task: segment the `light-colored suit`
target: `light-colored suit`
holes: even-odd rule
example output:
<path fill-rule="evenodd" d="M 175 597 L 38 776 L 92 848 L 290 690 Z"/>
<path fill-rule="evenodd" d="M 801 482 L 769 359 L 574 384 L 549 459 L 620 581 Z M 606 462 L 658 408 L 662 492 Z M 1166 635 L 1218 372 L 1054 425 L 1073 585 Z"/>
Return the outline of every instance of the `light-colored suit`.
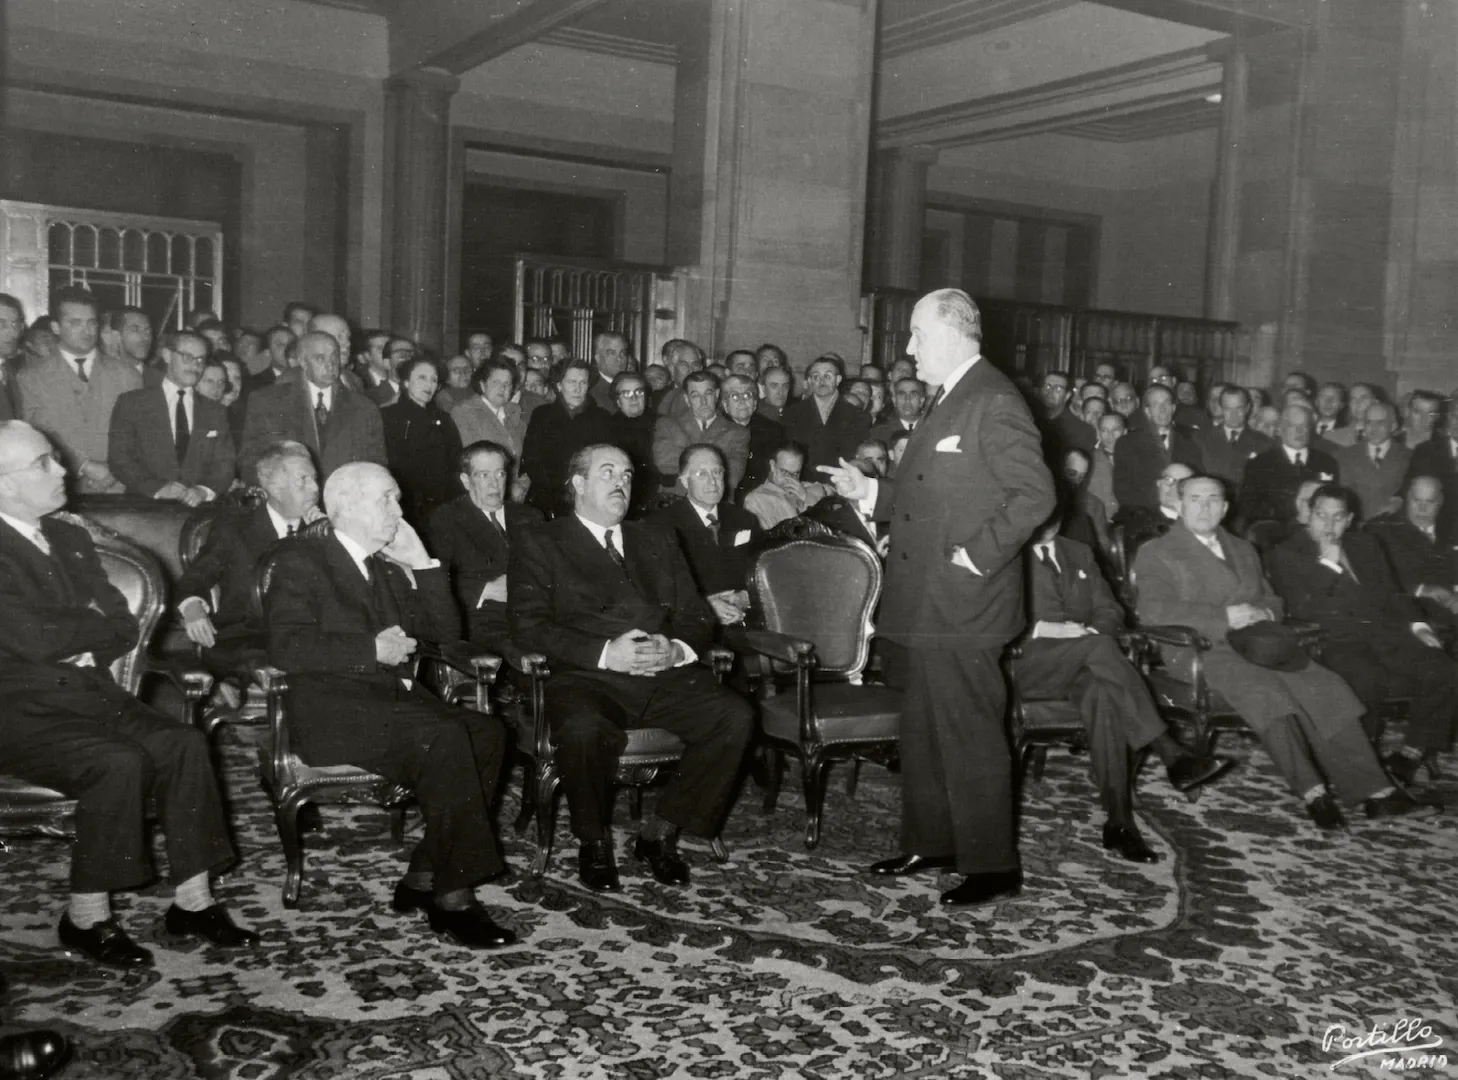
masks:
<path fill-rule="evenodd" d="M 450 415 L 459 432 L 463 447 L 482 440 L 489 440 L 507 448 L 515 460 L 520 461 L 527 420 L 521 404 L 509 401 L 504 407 L 505 424 L 481 396 L 475 395 L 451 410 Z"/>
<path fill-rule="evenodd" d="M 106 464 L 109 454 L 109 434 L 112 411 L 120 395 L 142 387 L 142 377 L 134 365 L 116 360 L 97 352 L 90 366 L 90 377 L 84 382 L 70 363 L 55 349 L 43 363 L 26 365 L 16 376 L 17 415 L 49 437 L 69 472 L 75 476 L 83 460 Z M 78 490 L 84 493 L 121 492 L 121 484 L 101 488 L 84 479 L 78 479 Z"/>
<path fill-rule="evenodd" d="M 1139 623 L 1190 626 L 1210 640 L 1214 647 L 1203 656 L 1207 681 L 1254 730 L 1295 793 L 1301 795 L 1329 779 L 1346 801 L 1366 799 L 1389 785 L 1359 724 L 1364 706 L 1337 674 L 1314 663 L 1299 671 L 1287 672 L 1261 667 L 1241 657 L 1225 639 L 1230 629 L 1228 607 L 1250 603 L 1284 617 L 1284 603 L 1267 582 L 1254 546 L 1218 528 L 1216 533 L 1225 558 L 1218 557 L 1181 523 L 1143 545 L 1135 558 L 1133 575 Z M 1193 660 L 1186 649 L 1165 649 L 1166 668 L 1178 676 L 1187 677 Z"/>
<path fill-rule="evenodd" d="M 1398 508 L 1388 503 L 1399 495 L 1412 458 L 1412 450 L 1389 439 L 1382 461 L 1376 465 L 1372 460 L 1370 447 L 1365 442 L 1339 448 L 1335 455 L 1342 483 L 1356 493 L 1358 500 L 1357 510 L 1360 520 L 1366 521 Z"/>

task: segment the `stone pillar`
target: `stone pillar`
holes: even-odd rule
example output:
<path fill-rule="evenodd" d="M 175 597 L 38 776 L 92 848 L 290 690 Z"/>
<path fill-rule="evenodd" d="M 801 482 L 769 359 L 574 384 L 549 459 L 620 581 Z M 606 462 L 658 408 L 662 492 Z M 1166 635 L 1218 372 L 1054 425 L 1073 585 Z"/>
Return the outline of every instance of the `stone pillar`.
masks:
<path fill-rule="evenodd" d="M 455 330 L 444 326 L 446 304 L 447 202 L 449 171 L 450 101 L 459 86 L 459 79 L 445 71 L 426 68 L 393 77 L 387 83 L 387 143 L 391 157 L 393 184 L 389 229 L 390 329 L 438 351 Z"/>
<path fill-rule="evenodd" d="M 917 290 L 921 288 L 922 252 L 925 218 L 927 171 L 938 155 L 934 148 L 913 146 L 889 149 L 872 155 L 871 194 L 867 208 L 868 286 Z"/>
<path fill-rule="evenodd" d="M 827 349 L 853 359 L 861 354 L 862 334 L 858 326 L 877 0 L 716 0 L 702 5 L 702 17 L 680 51 L 667 251 L 682 276 L 681 304 L 685 334 L 713 354 L 772 341 L 785 348 L 797 368 Z"/>
<path fill-rule="evenodd" d="M 1233 48 L 1224 62 L 1216 174 L 1212 194 L 1207 266 L 1205 316 L 1211 319 L 1228 320 L 1232 318 L 1235 263 L 1239 240 L 1240 222 L 1240 172 L 1241 154 L 1246 134 L 1248 62 L 1240 48 Z"/>

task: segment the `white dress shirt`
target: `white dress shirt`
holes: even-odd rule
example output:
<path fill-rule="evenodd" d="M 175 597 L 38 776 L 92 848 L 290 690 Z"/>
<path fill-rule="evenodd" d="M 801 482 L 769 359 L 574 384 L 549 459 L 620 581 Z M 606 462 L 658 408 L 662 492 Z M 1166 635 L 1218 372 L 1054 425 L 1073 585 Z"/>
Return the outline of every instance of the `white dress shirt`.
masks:
<path fill-rule="evenodd" d="M 577 518 L 589 531 L 599 545 L 606 549 L 607 545 L 606 534 L 610 529 L 613 534 L 611 542 L 614 550 L 621 556 L 625 557 L 622 524 L 610 527 L 597 524 L 577 514 Z M 695 662 L 698 658 L 697 653 L 686 643 L 676 638 L 671 640 L 681 648 L 684 658 L 673 666 L 682 666 Z M 606 669 L 605 661 L 608 649 L 611 644 L 610 640 L 605 642 L 597 664 L 598 669 Z"/>
<path fill-rule="evenodd" d="M 94 373 L 95 365 L 98 353 L 94 349 L 84 356 L 72 354 L 61 348 L 60 353 L 72 373 L 76 373 L 78 363 L 83 365 L 84 377 L 89 380 Z"/>
<path fill-rule="evenodd" d="M 1218 538 L 1214 533 L 1205 536 L 1194 534 L 1197 539 L 1218 558 L 1224 561 L 1226 556 Z"/>
<path fill-rule="evenodd" d="M 1288 446 L 1283 443 L 1282 448 L 1291 464 L 1298 467 L 1302 466 L 1306 463 L 1308 451 L 1306 448 L 1298 449 Z"/>
<path fill-rule="evenodd" d="M 179 396 L 181 398 L 190 433 L 196 432 L 195 411 L 195 390 L 181 387 L 169 378 L 164 378 L 161 385 L 165 397 L 169 426 L 175 442 L 176 436 L 176 409 Z"/>

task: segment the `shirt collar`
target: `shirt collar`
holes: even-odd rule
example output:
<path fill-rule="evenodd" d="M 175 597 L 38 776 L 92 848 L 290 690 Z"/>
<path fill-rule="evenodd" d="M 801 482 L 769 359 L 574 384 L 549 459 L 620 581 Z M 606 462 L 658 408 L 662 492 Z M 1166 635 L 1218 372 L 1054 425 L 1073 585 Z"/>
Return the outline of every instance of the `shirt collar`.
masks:
<path fill-rule="evenodd" d="M 170 400 L 176 400 L 178 396 L 186 392 L 189 388 L 184 388 L 174 382 L 167 376 L 164 377 L 160 385 Z"/>
<path fill-rule="evenodd" d="M 317 386 L 305 377 L 304 382 L 308 392 L 310 404 L 316 405 L 322 392 L 325 408 L 332 408 L 333 386 L 321 388 Z"/>
<path fill-rule="evenodd" d="M 1169 520 L 1173 521 L 1178 520 L 1180 516 L 1178 512 L 1161 504 L 1159 508 L 1162 515 Z"/>
<path fill-rule="evenodd" d="M 1222 427 L 1225 432 L 1228 440 L 1231 436 L 1238 437 L 1247 429 L 1244 426 L 1240 428 L 1231 428 L 1222 424 Z"/>
<path fill-rule="evenodd" d="M 941 397 L 943 401 L 950 394 L 956 385 L 965 375 L 981 358 L 979 352 L 963 362 L 948 375 L 941 385 Z"/>
<path fill-rule="evenodd" d="M 40 529 L 19 520 L 7 514 L 0 513 L 0 519 L 17 531 L 23 537 L 43 552 L 48 552 L 49 545 Z"/>
<path fill-rule="evenodd" d="M 60 352 L 63 358 L 69 363 L 74 366 L 78 361 L 83 361 L 90 365 L 97 359 L 98 353 L 96 349 L 84 355 L 79 355 L 73 354 L 61 347 Z"/>
<path fill-rule="evenodd" d="M 1282 448 L 1290 464 L 1296 464 L 1298 454 L 1305 455 L 1309 461 L 1310 447 L 1299 449 L 1293 448 L 1283 443 Z"/>
<path fill-rule="evenodd" d="M 697 514 L 702 524 L 707 528 L 709 524 L 708 519 L 708 515 L 712 513 L 717 514 L 717 508 L 706 509 L 702 507 L 689 497 L 687 500 L 689 504 Z"/>
<path fill-rule="evenodd" d="M 579 521 L 589 530 L 600 545 L 605 545 L 605 534 L 609 528 L 614 529 L 616 544 L 619 550 L 625 553 L 625 547 L 622 541 L 622 522 L 614 526 L 603 526 L 587 519 L 580 514 L 575 514 Z"/>
<path fill-rule="evenodd" d="M 271 504 L 264 504 L 277 537 L 282 538 L 287 537 L 290 526 L 298 526 L 298 521 L 291 522 L 280 514 Z"/>
<path fill-rule="evenodd" d="M 366 551 L 355 540 L 336 530 L 334 535 L 345 549 L 352 559 L 361 573 L 367 580 L 370 576 L 367 561 L 371 553 Z"/>

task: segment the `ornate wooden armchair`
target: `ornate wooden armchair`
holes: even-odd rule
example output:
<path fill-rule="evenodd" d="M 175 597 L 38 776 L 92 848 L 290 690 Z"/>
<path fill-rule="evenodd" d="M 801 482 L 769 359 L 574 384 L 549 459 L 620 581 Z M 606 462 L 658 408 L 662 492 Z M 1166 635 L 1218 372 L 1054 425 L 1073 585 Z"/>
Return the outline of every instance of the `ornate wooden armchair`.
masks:
<path fill-rule="evenodd" d="M 412 797 L 411 792 L 378 774 L 352 765 L 314 766 L 304 761 L 292 746 L 287 715 L 288 672 L 269 664 L 255 670 L 254 677 L 263 695 L 271 736 L 270 745 L 258 749 L 260 770 L 275 807 L 275 822 L 286 857 L 286 877 L 281 896 L 286 909 L 298 907 L 303 871 L 303 850 L 300 838 L 299 813 L 304 806 L 330 802 L 367 801 L 391 811 L 391 836 L 397 844 L 403 841 L 405 807 Z M 420 678 L 445 700 L 490 713 L 489 689 L 501 665 L 500 657 L 473 654 L 463 644 L 419 642 L 413 660 L 415 678 Z M 274 558 L 264 558 L 255 585 L 255 603 L 260 611 L 273 574 Z"/>
<path fill-rule="evenodd" d="M 533 653 L 522 657 L 522 668 L 530 679 L 529 709 L 518 711 L 516 747 L 528 760 L 524 775 L 521 811 L 513 827 L 520 836 L 535 817 L 536 822 L 536 845 L 531 874 L 539 877 L 545 872 L 550 856 L 555 827 L 556 798 L 560 780 L 544 695 L 551 672 L 545 656 Z M 684 752 L 684 744 L 675 734 L 661 728 L 640 728 L 627 731 L 627 744 L 618 759 L 614 775 L 614 784 L 629 787 L 632 793 L 632 812 L 635 819 L 641 816 L 641 789 L 655 780 L 663 770 L 677 764 Z M 733 652 L 728 649 L 713 645 L 703 659 L 722 681 L 733 665 Z M 711 840 L 712 855 L 719 862 L 727 861 L 727 853 L 720 838 Z"/>
<path fill-rule="evenodd" d="M 1019 764 L 1020 773 L 1025 777 L 1030 767 L 1034 780 L 1041 780 L 1045 770 L 1048 747 L 1064 743 L 1076 754 L 1087 750 L 1085 726 L 1079 709 L 1065 697 L 1045 698 L 1025 693 L 1016 678 L 1017 664 L 1023 653 L 1022 643 L 1014 643 L 1008 647 L 1005 659 L 1008 672 L 1010 732 L 1015 759 Z"/>
<path fill-rule="evenodd" d="M 55 517 L 88 529 L 108 580 L 123 594 L 140 630 L 134 647 L 111 665 L 111 673 L 118 685 L 133 695 L 139 692 L 143 675 L 149 671 L 146 653 L 165 606 L 166 577 L 157 559 L 139 545 L 85 517 L 63 512 Z M 74 836 L 75 801 L 52 789 L 0 774 L 0 837 L 14 835 Z M 178 683 L 184 695 L 185 720 L 191 723 L 212 685 L 212 678 L 204 672 L 173 667 L 164 672 Z"/>
<path fill-rule="evenodd" d="M 807 535 L 760 551 L 749 581 L 754 624 L 732 636 L 733 645 L 764 658 L 759 698 L 761 729 L 773 756 L 763 805 L 766 813 L 775 809 L 787 751 L 800 760 L 807 817 L 805 845 L 813 849 L 818 843 L 827 768 L 832 761 L 874 756 L 889 760 L 898 745 L 902 695 L 898 690 L 861 684 L 873 629 L 871 621 L 882 587 L 882 565 L 876 553 L 864 542 L 844 535 Z M 794 679 L 794 694 L 779 691 L 789 675 Z"/>

